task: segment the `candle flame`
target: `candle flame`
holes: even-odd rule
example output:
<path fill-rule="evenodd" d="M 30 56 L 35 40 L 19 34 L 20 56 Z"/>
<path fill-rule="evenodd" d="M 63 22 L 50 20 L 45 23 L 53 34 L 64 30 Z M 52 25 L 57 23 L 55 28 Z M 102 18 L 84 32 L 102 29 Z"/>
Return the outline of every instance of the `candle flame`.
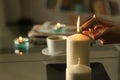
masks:
<path fill-rule="evenodd" d="M 97 16 L 94 14 L 93 17 L 94 18 Z"/>
<path fill-rule="evenodd" d="M 18 40 L 20 41 L 18 42 L 23 42 L 23 39 L 21 35 Z"/>
<path fill-rule="evenodd" d="M 57 28 L 60 28 L 61 26 L 62 25 L 58 22 L 56 25 Z"/>
<path fill-rule="evenodd" d="M 23 52 L 19 52 L 19 55 L 22 56 L 23 54 Z"/>
<path fill-rule="evenodd" d="M 77 23 L 77 32 L 80 32 L 80 16 L 78 16 Z"/>

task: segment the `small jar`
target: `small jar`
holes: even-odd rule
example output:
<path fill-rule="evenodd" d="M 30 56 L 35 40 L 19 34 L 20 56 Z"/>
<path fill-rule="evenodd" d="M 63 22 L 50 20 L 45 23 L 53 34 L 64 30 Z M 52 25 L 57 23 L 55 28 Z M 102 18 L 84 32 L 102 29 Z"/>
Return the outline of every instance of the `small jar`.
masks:
<path fill-rule="evenodd" d="M 29 49 L 29 39 L 28 38 L 24 38 L 20 36 L 20 37 L 15 39 L 14 42 L 15 49 L 15 53 L 18 54 L 22 55 L 23 53 L 27 53 Z"/>

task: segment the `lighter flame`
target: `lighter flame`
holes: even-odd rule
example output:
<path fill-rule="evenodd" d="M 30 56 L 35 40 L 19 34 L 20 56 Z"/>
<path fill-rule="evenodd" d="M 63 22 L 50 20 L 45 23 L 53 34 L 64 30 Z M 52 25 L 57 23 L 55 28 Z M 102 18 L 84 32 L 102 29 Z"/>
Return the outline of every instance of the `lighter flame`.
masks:
<path fill-rule="evenodd" d="M 94 14 L 93 17 L 94 18 L 97 16 Z"/>
<path fill-rule="evenodd" d="M 77 23 L 77 32 L 80 32 L 80 16 L 78 16 Z"/>

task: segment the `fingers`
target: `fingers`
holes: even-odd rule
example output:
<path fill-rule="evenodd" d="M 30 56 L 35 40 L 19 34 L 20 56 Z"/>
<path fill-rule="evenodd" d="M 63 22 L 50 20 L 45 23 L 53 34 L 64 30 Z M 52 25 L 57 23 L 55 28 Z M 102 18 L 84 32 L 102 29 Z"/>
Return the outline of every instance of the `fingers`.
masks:
<path fill-rule="evenodd" d="M 89 36 L 90 38 L 95 39 L 97 39 L 95 37 L 96 31 L 94 29 L 90 29 L 89 27 L 89 29 L 82 32 L 84 34 Z"/>
<path fill-rule="evenodd" d="M 82 33 L 89 36 L 90 38 L 94 38 L 93 33 L 92 33 L 89 31 L 83 31 Z"/>
<path fill-rule="evenodd" d="M 112 42 L 108 41 L 105 41 L 105 39 L 99 39 L 100 43 L 104 45 L 106 44 L 110 44 Z"/>
<path fill-rule="evenodd" d="M 88 30 L 84 30 L 82 33 L 87 35 L 91 37 L 91 38 L 96 40 L 97 39 L 99 38 L 99 30 L 102 29 L 102 26 L 97 26 L 94 28 L 89 28 Z"/>
<path fill-rule="evenodd" d="M 107 44 L 113 44 L 120 43 L 119 41 L 113 40 L 101 39 L 99 39 L 100 43 L 104 45 Z"/>
<path fill-rule="evenodd" d="M 97 31 L 105 27 L 102 25 L 98 25 L 94 27 L 94 30 L 98 30 Z"/>
<path fill-rule="evenodd" d="M 89 28 L 88 30 L 83 31 L 83 34 L 85 34 L 92 38 L 93 39 L 97 40 L 98 39 L 102 38 L 104 35 L 103 36 L 104 32 L 109 28 L 102 26 L 104 25 L 98 25 L 93 28 Z"/>

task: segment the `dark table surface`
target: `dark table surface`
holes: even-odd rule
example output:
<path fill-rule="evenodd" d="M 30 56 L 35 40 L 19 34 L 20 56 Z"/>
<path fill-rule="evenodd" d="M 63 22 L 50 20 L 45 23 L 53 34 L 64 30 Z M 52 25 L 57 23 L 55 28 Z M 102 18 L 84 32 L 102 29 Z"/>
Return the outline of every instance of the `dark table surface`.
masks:
<path fill-rule="evenodd" d="M 62 64 L 64 63 L 60 64 L 48 64 L 47 67 L 47 80 L 65 80 L 65 74 L 66 68 L 66 64 Z M 91 63 L 90 67 L 92 68 L 92 80 L 110 80 L 110 79 L 104 67 L 101 63 L 93 62 L 95 63 Z M 52 71 L 52 75 L 51 73 Z"/>

